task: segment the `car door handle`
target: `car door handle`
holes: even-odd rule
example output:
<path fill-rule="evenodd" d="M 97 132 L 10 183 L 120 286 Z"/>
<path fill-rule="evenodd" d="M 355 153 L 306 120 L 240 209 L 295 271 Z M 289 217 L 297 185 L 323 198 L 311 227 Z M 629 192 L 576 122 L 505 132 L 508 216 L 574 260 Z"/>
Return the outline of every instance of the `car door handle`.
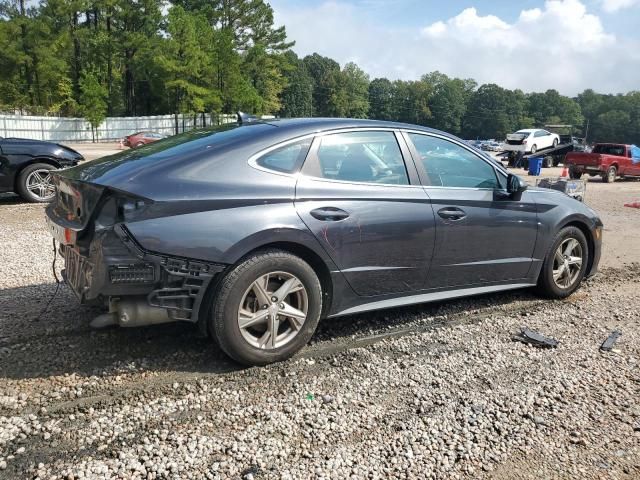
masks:
<path fill-rule="evenodd" d="M 446 207 L 441 209 L 437 212 L 439 216 L 445 219 L 452 220 L 460 220 L 466 217 L 466 213 L 463 210 L 456 207 Z"/>
<path fill-rule="evenodd" d="M 345 211 L 338 208 L 332 207 L 323 207 L 312 210 L 310 213 L 313 217 L 319 220 L 324 221 L 338 221 L 343 220 L 349 217 L 349 214 Z"/>

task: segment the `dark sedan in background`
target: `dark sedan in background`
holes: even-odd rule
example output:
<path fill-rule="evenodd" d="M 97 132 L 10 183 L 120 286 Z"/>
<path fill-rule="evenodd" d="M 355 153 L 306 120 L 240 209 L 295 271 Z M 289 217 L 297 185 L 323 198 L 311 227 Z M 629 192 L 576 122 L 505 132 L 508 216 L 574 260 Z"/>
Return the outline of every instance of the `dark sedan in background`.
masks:
<path fill-rule="evenodd" d="M 66 146 L 51 142 L 17 138 L 0 138 L 0 192 L 16 192 L 24 199 L 31 202 L 46 202 L 51 201 L 55 194 L 55 188 L 51 180 L 50 172 L 57 169 L 75 166 L 84 158 L 80 153 Z"/>
<path fill-rule="evenodd" d="M 93 321 L 94 327 L 115 324 L 131 326 L 182 320 L 197 323 L 204 333 L 211 335 L 228 355 L 245 364 L 264 364 L 288 358 L 308 342 L 321 318 L 532 286 L 547 297 L 564 298 L 576 290 L 583 278 L 596 272 L 601 250 L 602 223 L 592 209 L 560 192 L 533 188 L 456 137 L 419 126 L 377 121 L 337 119 L 299 119 L 255 122 L 184 134 L 147 147 L 90 162 L 56 175 L 57 198 L 47 209 L 49 229 L 60 243 L 66 266 L 64 276 L 81 302 L 103 302 L 110 310 Z"/>

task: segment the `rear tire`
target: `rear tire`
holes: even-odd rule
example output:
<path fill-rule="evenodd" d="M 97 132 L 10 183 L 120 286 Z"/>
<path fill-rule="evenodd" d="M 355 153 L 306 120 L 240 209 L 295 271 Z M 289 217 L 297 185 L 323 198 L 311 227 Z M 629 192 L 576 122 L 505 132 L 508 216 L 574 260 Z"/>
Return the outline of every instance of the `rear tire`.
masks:
<path fill-rule="evenodd" d="M 36 163 L 27 166 L 18 175 L 16 187 L 17 193 L 25 200 L 32 203 L 46 203 L 51 201 L 55 196 L 55 188 L 51 180 L 50 172 L 57 169 L 54 166 L 43 163 Z"/>
<path fill-rule="evenodd" d="M 558 232 L 545 257 L 540 274 L 537 287 L 538 292 L 547 298 L 558 299 L 566 298 L 578 288 L 586 273 L 589 257 L 588 243 L 584 234 L 579 228 L 572 226 L 564 228 Z"/>
<path fill-rule="evenodd" d="M 141 147 L 145 145 L 143 142 L 139 142 L 137 143 L 136 143 L 134 147 L 137 148 Z"/>
<path fill-rule="evenodd" d="M 554 166 L 554 161 L 552 156 L 545 156 L 544 159 L 544 167 L 546 168 L 550 168 Z"/>
<path fill-rule="evenodd" d="M 605 174 L 602 175 L 603 182 L 606 183 L 611 183 L 615 182 L 617 175 L 617 168 L 614 166 L 610 166 L 607 170 Z"/>
<path fill-rule="evenodd" d="M 582 177 L 583 173 L 584 172 L 577 172 L 570 168 L 569 171 L 569 175 L 570 179 L 579 179 Z"/>
<path fill-rule="evenodd" d="M 287 252 L 278 250 L 268 250 L 253 254 L 242 261 L 222 279 L 217 289 L 210 319 L 210 330 L 221 348 L 229 357 L 244 365 L 263 365 L 288 359 L 307 344 L 313 335 L 318 324 L 322 309 L 322 288 L 316 273 L 304 260 Z M 275 297 L 279 291 L 282 298 Z"/>

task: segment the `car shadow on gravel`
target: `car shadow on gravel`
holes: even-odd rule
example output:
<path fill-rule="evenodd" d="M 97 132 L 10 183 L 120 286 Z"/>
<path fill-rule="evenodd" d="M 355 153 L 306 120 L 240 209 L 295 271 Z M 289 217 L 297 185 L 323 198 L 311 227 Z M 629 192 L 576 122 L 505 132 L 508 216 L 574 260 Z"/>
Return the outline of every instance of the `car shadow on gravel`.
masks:
<path fill-rule="evenodd" d="M 15 379 L 28 379 L 70 374 L 85 376 L 117 374 L 129 371 L 168 372 L 183 372 L 209 374 L 226 373 L 244 368 L 228 359 L 211 339 L 203 337 L 196 326 L 185 322 L 135 328 L 112 327 L 100 330 L 90 329 L 89 323 L 102 309 L 79 305 L 69 289 L 62 284 L 54 300 L 47 306 L 55 290 L 55 283 L 48 283 L 0 290 L 0 377 Z M 409 327 L 436 317 L 441 318 L 506 305 L 518 300 L 530 300 L 536 298 L 527 291 L 518 291 L 360 314 L 323 320 L 312 340 L 316 347 L 325 343 L 330 349 L 335 342 L 349 343 L 353 336 L 364 337 L 397 328 Z"/>
<path fill-rule="evenodd" d="M 7 205 L 14 205 L 25 204 L 29 203 L 16 194 L 10 193 L 0 193 L 0 206 Z"/>

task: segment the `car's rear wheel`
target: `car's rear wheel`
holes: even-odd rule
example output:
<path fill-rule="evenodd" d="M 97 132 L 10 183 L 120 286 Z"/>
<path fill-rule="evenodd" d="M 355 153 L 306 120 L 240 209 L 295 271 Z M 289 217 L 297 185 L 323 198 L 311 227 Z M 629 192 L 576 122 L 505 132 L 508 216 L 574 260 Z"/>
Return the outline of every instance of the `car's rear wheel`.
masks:
<path fill-rule="evenodd" d="M 544 159 L 544 164 L 545 168 L 550 168 L 554 166 L 554 161 L 552 156 L 545 156 Z"/>
<path fill-rule="evenodd" d="M 603 182 L 607 183 L 611 183 L 615 182 L 617 175 L 617 170 L 615 166 L 610 166 L 607 170 L 602 176 Z"/>
<path fill-rule="evenodd" d="M 141 147 L 145 145 L 143 142 L 139 142 L 135 144 L 135 148 L 137 148 Z"/>
<path fill-rule="evenodd" d="M 571 167 L 569 169 L 569 177 L 572 179 L 579 179 L 582 177 L 583 173 L 584 172 L 580 172 L 576 171 Z"/>
<path fill-rule="evenodd" d="M 247 365 L 262 365 L 287 359 L 303 347 L 311 338 L 318 324 L 322 308 L 322 291 L 320 281 L 312 268 L 302 259 L 287 252 L 276 250 L 270 250 L 254 254 L 242 261 L 221 280 L 216 293 L 210 321 L 210 330 L 224 352 L 238 362 Z"/>
<path fill-rule="evenodd" d="M 578 227 L 570 226 L 561 230 L 556 236 L 544 260 L 538 283 L 538 290 L 545 296 L 558 299 L 567 297 L 577 289 L 585 275 L 587 267 L 589 254 L 587 241 L 583 232 Z"/>
<path fill-rule="evenodd" d="M 42 203 L 49 202 L 55 197 L 55 187 L 52 181 L 51 172 L 55 167 L 51 165 L 42 163 L 35 163 L 24 168 L 20 173 L 17 180 L 17 191 L 21 197 L 27 201 L 34 203 Z"/>

